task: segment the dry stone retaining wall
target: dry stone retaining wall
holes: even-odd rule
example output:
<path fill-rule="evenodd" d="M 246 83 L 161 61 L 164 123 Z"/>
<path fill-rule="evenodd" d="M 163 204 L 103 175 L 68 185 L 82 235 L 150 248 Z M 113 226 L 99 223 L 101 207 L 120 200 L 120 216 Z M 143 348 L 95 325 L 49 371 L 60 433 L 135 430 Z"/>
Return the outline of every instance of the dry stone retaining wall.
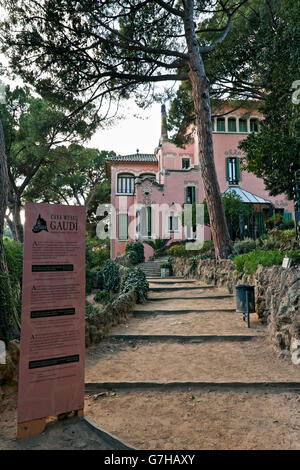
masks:
<path fill-rule="evenodd" d="M 219 287 L 226 287 L 230 293 L 234 293 L 236 284 L 249 284 L 255 286 L 256 311 L 261 321 L 267 323 L 269 328 L 271 339 L 280 349 L 285 350 L 293 351 L 293 346 L 294 340 L 300 340 L 300 266 L 292 266 L 287 269 L 278 266 L 264 267 L 260 265 L 252 277 L 244 274 L 236 272 L 234 263 L 230 260 L 198 260 L 196 270 L 190 274 L 190 259 L 182 257 L 174 257 L 172 260 L 173 275 L 196 278 L 208 284 L 215 285 Z"/>

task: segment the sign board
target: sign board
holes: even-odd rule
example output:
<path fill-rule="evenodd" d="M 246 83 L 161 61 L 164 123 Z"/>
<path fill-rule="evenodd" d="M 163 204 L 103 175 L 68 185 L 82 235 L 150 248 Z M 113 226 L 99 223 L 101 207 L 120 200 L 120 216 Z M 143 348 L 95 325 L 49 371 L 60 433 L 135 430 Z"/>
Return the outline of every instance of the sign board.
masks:
<path fill-rule="evenodd" d="M 293 260 L 289 259 L 291 258 L 285 257 L 282 262 L 282 267 L 285 268 L 289 268 L 291 265 L 291 261 Z"/>
<path fill-rule="evenodd" d="M 25 224 L 21 330 L 18 402 L 18 424 L 75 410 L 83 410 L 84 398 L 85 317 L 85 207 L 30 203 L 25 205 Z"/>

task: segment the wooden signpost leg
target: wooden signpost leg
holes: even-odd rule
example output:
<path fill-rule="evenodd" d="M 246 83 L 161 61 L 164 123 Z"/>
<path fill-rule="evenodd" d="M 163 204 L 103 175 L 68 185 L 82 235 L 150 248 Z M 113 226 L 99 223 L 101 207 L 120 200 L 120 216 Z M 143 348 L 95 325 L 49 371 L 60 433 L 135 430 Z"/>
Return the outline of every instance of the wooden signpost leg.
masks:
<path fill-rule="evenodd" d="M 39 418 L 41 419 L 36 419 L 34 420 L 21 423 L 18 423 L 17 433 L 17 437 L 18 439 L 22 439 L 28 437 L 42 433 L 44 431 L 46 424 L 46 418 Z"/>

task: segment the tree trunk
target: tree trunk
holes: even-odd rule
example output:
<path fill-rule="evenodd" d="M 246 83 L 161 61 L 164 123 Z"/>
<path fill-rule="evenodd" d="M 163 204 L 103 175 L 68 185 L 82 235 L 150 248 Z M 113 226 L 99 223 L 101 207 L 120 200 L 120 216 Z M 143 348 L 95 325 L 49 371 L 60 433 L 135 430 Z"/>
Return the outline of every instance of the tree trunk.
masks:
<path fill-rule="evenodd" d="M 8 182 L 7 165 L 5 151 L 3 130 L 1 120 L 0 123 L 0 340 L 4 341 L 6 344 L 15 337 L 16 330 L 15 325 L 16 312 L 15 310 L 6 260 L 3 242 L 4 220 L 7 207 L 7 196 Z"/>
<path fill-rule="evenodd" d="M 9 186 L 8 201 L 8 205 L 10 212 L 12 216 L 12 221 L 8 222 L 13 236 L 13 240 L 23 243 L 24 239 L 24 235 L 23 226 L 21 222 L 21 217 L 20 215 L 22 207 L 21 200 L 20 196 L 14 190 L 11 184 Z"/>
<path fill-rule="evenodd" d="M 185 16 L 184 21 L 185 35 L 187 43 L 189 56 L 189 75 L 192 86 L 192 93 L 195 111 L 196 125 L 199 147 L 199 160 L 205 195 L 210 220 L 210 224 L 215 250 L 215 254 L 217 258 L 227 258 L 232 249 L 232 243 L 229 234 L 216 173 L 213 148 L 211 118 L 209 88 L 209 81 L 206 75 L 202 58 L 200 53 L 199 46 L 195 31 L 193 9 L 193 0 L 187 0 L 184 2 L 185 8 Z"/>

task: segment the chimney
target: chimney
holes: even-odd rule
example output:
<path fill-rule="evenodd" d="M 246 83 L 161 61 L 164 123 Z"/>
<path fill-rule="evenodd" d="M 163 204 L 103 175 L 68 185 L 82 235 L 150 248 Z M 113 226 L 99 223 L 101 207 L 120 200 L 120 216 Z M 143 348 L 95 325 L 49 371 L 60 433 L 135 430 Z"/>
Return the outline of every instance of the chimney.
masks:
<path fill-rule="evenodd" d="M 167 126 L 166 109 L 165 104 L 162 104 L 161 107 L 161 134 L 159 142 L 160 144 L 165 141 L 168 140 Z"/>

